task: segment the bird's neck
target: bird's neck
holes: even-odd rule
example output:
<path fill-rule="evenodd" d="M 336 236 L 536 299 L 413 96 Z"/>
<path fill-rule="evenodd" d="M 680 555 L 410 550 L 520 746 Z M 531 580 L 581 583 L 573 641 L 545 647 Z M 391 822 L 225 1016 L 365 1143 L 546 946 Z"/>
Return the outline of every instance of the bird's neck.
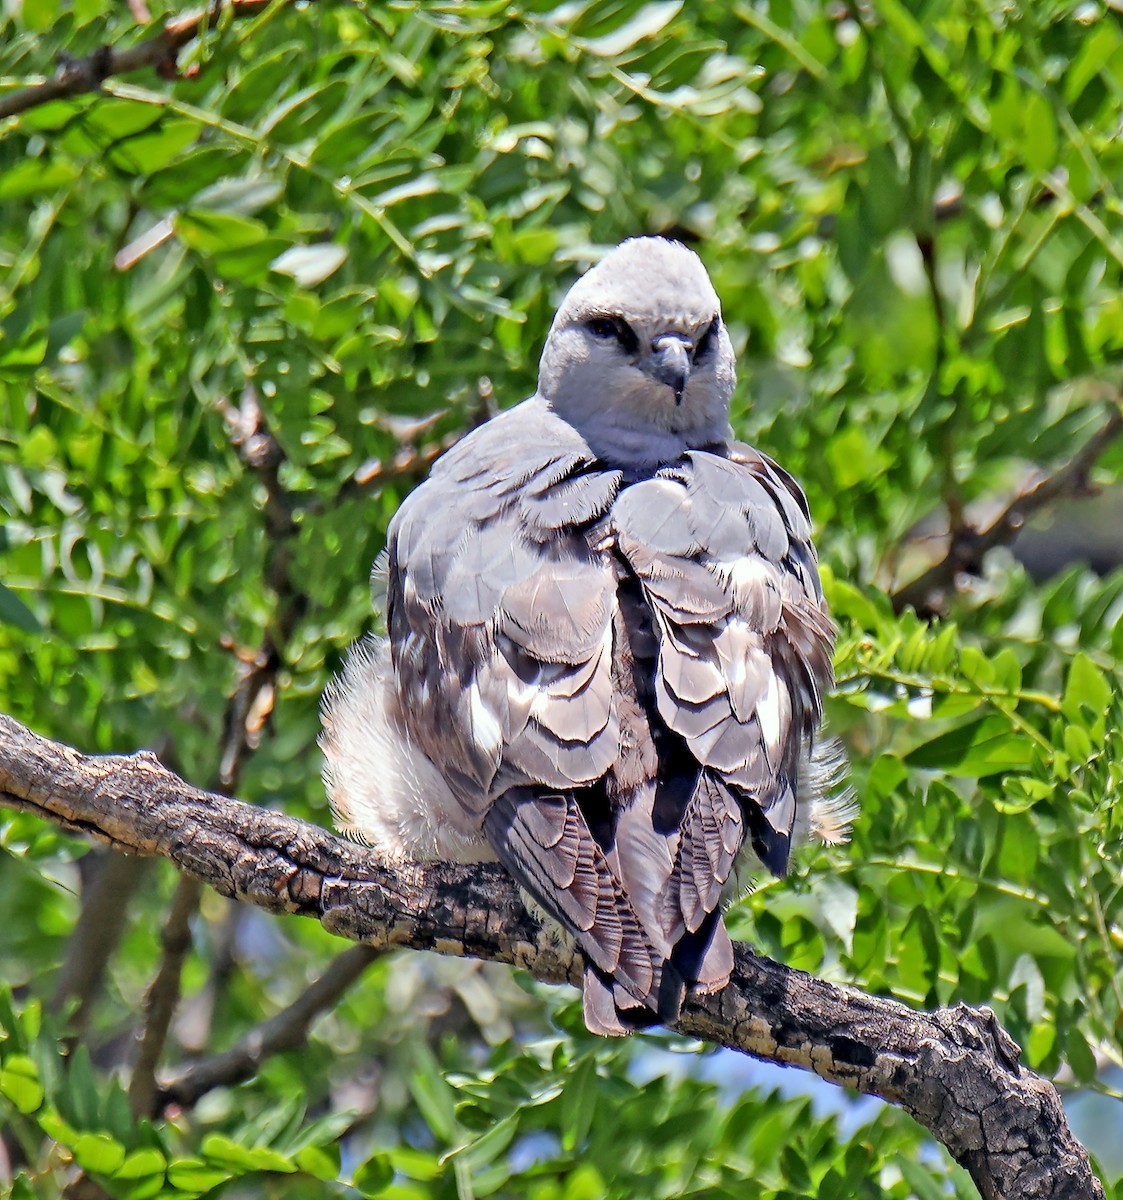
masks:
<path fill-rule="evenodd" d="M 727 406 L 713 406 L 719 410 L 711 414 L 698 410 L 688 413 L 663 405 L 626 406 L 619 403 L 606 404 L 587 394 L 579 396 L 543 398 L 549 409 L 576 430 L 597 458 L 610 466 L 643 470 L 652 469 L 677 460 L 688 450 L 710 446 L 730 439 Z"/>
<path fill-rule="evenodd" d="M 574 426 L 597 458 L 610 466 L 644 470 L 652 469 L 677 460 L 689 449 L 694 448 L 697 439 L 687 437 L 680 433 L 650 428 L 636 429 L 613 422 L 592 420 L 578 423 L 567 418 Z"/>

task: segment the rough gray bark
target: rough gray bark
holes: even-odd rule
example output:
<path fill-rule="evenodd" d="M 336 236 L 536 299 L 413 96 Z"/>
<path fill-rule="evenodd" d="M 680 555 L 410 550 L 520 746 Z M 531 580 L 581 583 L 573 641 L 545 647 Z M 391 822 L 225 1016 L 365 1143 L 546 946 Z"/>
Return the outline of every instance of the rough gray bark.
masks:
<path fill-rule="evenodd" d="M 367 851 L 303 821 L 192 787 L 164 768 L 152 754 L 91 757 L 35 735 L 9 717 L 0 716 L 0 805 L 38 815 L 131 853 L 162 857 L 226 895 L 274 911 L 314 917 L 333 933 L 376 948 L 406 947 L 517 964 L 547 982 L 578 982 L 582 965 L 574 949 L 528 914 L 511 882 L 497 865 L 383 864 Z M 1018 1048 L 988 1012 L 961 1005 L 931 1013 L 820 980 L 739 948 L 732 982 L 722 993 L 690 1002 L 675 1029 L 771 1061 L 802 1067 L 829 1081 L 882 1097 L 908 1110 L 967 1169 L 986 1199 L 1103 1197 L 1085 1151 L 1071 1133 L 1054 1086 L 1018 1064 Z"/>

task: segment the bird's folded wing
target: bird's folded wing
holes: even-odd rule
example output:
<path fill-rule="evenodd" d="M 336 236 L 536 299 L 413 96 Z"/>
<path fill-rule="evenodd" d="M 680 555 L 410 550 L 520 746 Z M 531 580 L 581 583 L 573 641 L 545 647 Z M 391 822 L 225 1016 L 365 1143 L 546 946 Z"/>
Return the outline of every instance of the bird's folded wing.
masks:
<path fill-rule="evenodd" d="M 516 788 L 508 790 L 491 805 L 483 827 L 501 862 L 551 916 L 573 931 L 584 954 L 597 968 L 623 985 L 636 1002 L 655 1008 L 662 964 L 668 954 L 664 942 L 644 929 L 605 854 L 592 835 L 573 795 L 543 795 Z"/>
<path fill-rule="evenodd" d="M 704 772 L 684 814 L 674 871 L 680 911 L 664 913 L 669 929 L 678 921 L 693 929 L 730 873 L 733 857 L 726 849 L 745 832 L 736 825 L 731 794 L 748 802 L 745 813 L 756 848 L 773 871 L 784 870 L 794 816 L 799 754 L 821 717 L 821 694 L 829 684 L 833 631 L 823 603 L 806 504 L 797 485 L 780 468 L 751 448 L 735 443 L 723 449 L 689 452 L 680 462 L 629 488 L 614 505 L 613 517 L 620 548 L 640 581 L 655 613 L 659 645 L 655 695 L 660 719 L 684 740 Z"/>
<path fill-rule="evenodd" d="M 548 913 L 572 931 L 591 962 L 641 1003 L 653 1001 L 667 947 L 657 927 L 645 930 L 606 851 L 594 835 L 573 793 L 603 778 L 620 753 L 620 731 L 613 693 L 613 626 L 617 613 L 616 578 L 610 561 L 590 547 L 589 529 L 605 517 L 620 487 L 620 473 L 599 469 L 573 430 L 541 420 L 532 426 L 514 415 L 489 424 L 460 457 L 454 451 L 401 509 L 391 528 L 389 602 L 391 640 L 409 731 L 437 766 L 510 872 Z"/>
<path fill-rule="evenodd" d="M 403 505 L 390 528 L 389 630 L 408 729 L 469 811 L 481 819 L 491 798 L 508 787 L 530 782 L 562 790 L 589 784 L 604 775 L 618 751 L 618 731 L 612 701 L 611 644 L 616 582 L 610 565 L 590 548 L 587 529 L 606 514 L 620 486 L 620 473 L 598 468 L 584 442 L 568 425 L 530 403 L 493 420 L 442 459 L 431 476 Z"/>

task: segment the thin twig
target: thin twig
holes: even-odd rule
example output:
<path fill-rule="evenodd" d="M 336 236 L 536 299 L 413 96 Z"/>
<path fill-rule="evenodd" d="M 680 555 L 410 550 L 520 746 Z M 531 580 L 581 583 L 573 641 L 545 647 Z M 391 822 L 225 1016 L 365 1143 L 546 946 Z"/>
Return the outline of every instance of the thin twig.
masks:
<path fill-rule="evenodd" d="M 498 413 L 492 381 L 484 375 L 477 382 L 476 403 L 470 407 L 462 427 L 435 440 L 423 442 L 417 441 L 418 433 L 427 432 L 444 413 L 440 412 L 418 423 L 419 429 L 403 435 L 402 442 L 391 460 L 387 462 L 379 458 L 371 458 L 362 463 L 341 485 L 332 500 L 333 507 L 360 496 L 368 495 L 397 484 L 413 482 L 424 477 L 439 458 L 470 432 Z"/>
<path fill-rule="evenodd" d="M 332 502 L 333 507 L 352 499 L 377 492 L 384 488 L 405 482 L 412 482 L 423 478 L 439 457 L 460 440 L 462 433 L 449 433 L 437 441 L 418 446 L 405 445 L 399 448 L 389 462 L 376 458 L 369 459 L 359 466 L 342 484 Z"/>
<path fill-rule="evenodd" d="M 294 516 L 294 505 L 279 476 L 287 456 L 269 426 L 255 388 L 247 384 L 237 405 L 225 401 L 221 407 L 232 444 L 248 469 L 255 474 L 263 486 L 269 549 L 266 582 L 276 597 L 275 612 L 258 648 L 250 654 L 239 654 L 239 682 L 225 712 L 218 781 L 224 790 L 235 790 L 246 756 L 256 748 L 272 717 L 277 675 L 282 664 L 283 650 L 308 606 L 305 593 L 296 585 L 291 573 L 291 550 L 299 528 Z"/>
<path fill-rule="evenodd" d="M 293 584 L 289 570 L 291 543 L 297 532 L 291 501 L 279 478 L 285 454 L 268 426 L 254 388 L 247 385 L 238 406 L 227 404 L 222 408 L 232 442 L 246 466 L 262 481 L 266 496 L 265 513 L 271 553 L 267 579 L 277 598 L 276 615 L 256 653 L 240 657 L 238 682 L 225 707 L 216 785 L 227 792 L 236 789 L 245 760 L 257 745 L 272 716 L 277 676 L 284 647 L 305 607 L 304 595 Z M 157 1093 L 156 1072 L 180 997 L 182 968 L 191 947 L 190 923 L 201 900 L 201 888 L 187 875 L 181 879 L 162 935 L 163 953 L 158 971 L 146 997 L 144 1025 L 129 1087 L 130 1102 L 136 1116 L 151 1113 Z"/>
<path fill-rule="evenodd" d="M 170 1080 L 159 1088 L 151 1111 L 154 1115 L 172 1105 L 190 1107 L 209 1091 L 222 1086 L 231 1086 L 252 1077 L 268 1057 L 303 1046 L 313 1019 L 334 1006 L 346 991 L 381 954 L 380 950 L 364 945 L 356 945 L 340 954 L 320 977 L 313 983 L 290 1005 L 250 1031 L 229 1049 L 198 1061 L 174 1073 Z"/>
<path fill-rule="evenodd" d="M 107 850 L 86 856 L 81 863 L 83 877 L 82 904 L 77 921 L 67 943 L 66 955 L 58 976 L 51 1005 L 53 1010 L 60 1012 L 73 997 L 79 1004 L 67 1023 L 71 1035 L 79 1037 L 85 1032 L 91 1012 L 100 997 L 106 969 L 124 931 L 130 900 L 150 865 L 144 860 Z"/>
<path fill-rule="evenodd" d="M 107 78 L 154 66 L 170 77 L 175 73 L 177 52 L 203 30 L 214 25 L 222 12 L 228 10 L 237 18 L 254 16 L 266 8 L 273 0 L 224 0 L 213 7 L 191 11 L 169 19 L 154 36 L 133 46 L 118 50 L 105 45 L 84 58 L 62 58 L 55 75 L 31 86 L 0 95 L 0 120 L 17 115 L 45 103 L 98 90 Z"/>
<path fill-rule="evenodd" d="M 1117 399 L 1116 406 L 1104 422 L 1074 456 L 1051 473 L 1041 475 L 1014 497 L 989 526 L 980 530 L 966 523 L 950 537 L 947 553 L 943 558 L 892 595 L 893 609 L 898 612 L 911 608 L 924 615 L 933 613 L 936 607 L 934 598 L 947 590 L 961 573 L 978 573 L 985 554 L 992 549 L 1013 542 L 1031 514 L 1063 496 L 1088 495 L 1089 489 L 1088 477 L 1097 460 L 1107 451 L 1123 431 L 1123 409 L 1119 408 Z"/>
<path fill-rule="evenodd" d="M 130 1105 L 135 1117 L 147 1116 L 152 1110 L 156 1092 L 155 1071 L 162 1053 L 179 998 L 183 965 L 192 945 L 190 922 L 198 907 L 202 891 L 200 881 L 184 874 L 179 880 L 168 917 L 161 935 L 162 953 L 159 969 L 145 997 L 145 1019 L 139 1048 L 130 1079 L 129 1090 Z"/>
<path fill-rule="evenodd" d="M 244 906 L 228 902 L 225 912 L 209 935 L 208 972 L 206 980 L 200 989 L 181 1008 L 176 1024 L 177 1042 L 185 1054 L 193 1058 L 201 1057 L 210 1044 L 215 1013 L 235 969 L 238 933 L 247 911 Z"/>

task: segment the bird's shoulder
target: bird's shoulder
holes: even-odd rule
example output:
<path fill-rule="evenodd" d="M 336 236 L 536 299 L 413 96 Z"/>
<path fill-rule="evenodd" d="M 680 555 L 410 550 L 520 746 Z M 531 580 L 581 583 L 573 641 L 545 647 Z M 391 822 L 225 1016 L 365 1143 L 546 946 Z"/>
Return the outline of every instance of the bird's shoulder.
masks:
<path fill-rule="evenodd" d="M 539 397 L 531 397 L 515 406 L 500 412 L 462 437 L 436 461 L 428 477 L 404 502 L 399 513 L 412 507 L 437 502 L 451 492 L 466 494 L 477 492 L 505 494 L 526 483 L 551 463 L 571 469 L 593 463 L 594 456 L 585 441 L 572 426 L 560 418 Z"/>
<path fill-rule="evenodd" d="M 619 474 L 599 466 L 581 437 L 534 400 L 490 421 L 451 450 L 393 520 L 389 540 L 388 619 L 392 659 L 409 731 L 470 812 L 481 814 L 489 796 L 518 783 L 564 787 L 591 784 L 608 770 L 619 743 L 613 706 L 610 645 L 615 581 L 611 562 L 595 546 L 590 529 L 605 517 L 619 486 Z"/>
<path fill-rule="evenodd" d="M 729 575 L 756 561 L 783 575 L 790 575 L 817 600 L 821 599 L 808 503 L 795 479 L 766 454 L 744 443 L 730 440 L 687 451 L 677 460 L 623 488 L 612 507 L 613 524 L 622 554 L 642 577 L 693 571 L 699 591 L 713 593 L 713 602 L 719 606 L 729 601 Z"/>
<path fill-rule="evenodd" d="M 389 527 L 389 614 L 392 636 L 408 627 L 431 643 L 441 628 L 481 630 L 480 655 L 496 640 L 518 654 L 549 664 L 585 662 L 600 644 L 609 616 L 614 583 L 611 565 L 596 545 L 594 527 L 603 521 L 621 485 L 621 473 L 598 462 L 581 436 L 538 399 L 530 399 L 473 431 L 438 461 L 430 477 L 402 505 Z"/>
<path fill-rule="evenodd" d="M 533 397 L 501 413 L 465 436 L 436 462 L 429 477 L 404 500 L 391 522 L 387 533 L 392 560 L 408 569 L 411 557 L 444 553 L 458 546 L 457 537 L 526 535 L 531 541 L 554 541 L 558 533 L 590 523 L 605 513 L 620 486 L 620 473 L 599 462 L 583 437 L 539 398 Z"/>

